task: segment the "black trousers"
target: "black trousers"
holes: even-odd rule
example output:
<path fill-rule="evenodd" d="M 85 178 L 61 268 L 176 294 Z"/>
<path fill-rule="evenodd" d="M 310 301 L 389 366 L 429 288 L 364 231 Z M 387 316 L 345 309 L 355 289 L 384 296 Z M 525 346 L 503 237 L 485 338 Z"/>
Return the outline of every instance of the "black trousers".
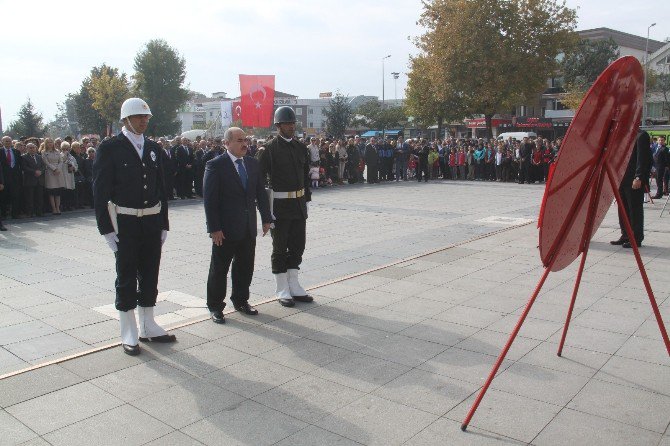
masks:
<path fill-rule="evenodd" d="M 640 244 L 644 238 L 644 214 L 643 207 L 645 186 L 644 185 L 639 189 L 632 189 L 629 179 L 624 181 L 630 184 L 620 186 L 619 191 L 622 200 L 622 204 L 625 209 L 631 225 L 637 243 Z M 627 232 L 626 233 L 623 217 L 620 210 L 618 210 L 618 215 L 621 234 L 621 238 L 625 240 L 629 239 Z"/>
<path fill-rule="evenodd" d="M 520 164 L 519 177 L 519 183 L 523 184 L 525 182 L 531 183 L 531 166 L 530 162 L 524 162 Z"/>
<path fill-rule="evenodd" d="M 416 174 L 418 182 L 422 182 L 422 176 L 425 181 L 428 181 L 429 177 L 429 168 L 428 163 L 423 161 L 419 161 L 416 172 Z"/>
<path fill-rule="evenodd" d="M 212 251 L 207 286 L 207 306 L 210 311 L 222 311 L 225 306 L 224 300 L 226 293 L 228 272 L 232 261 L 232 271 L 231 278 L 232 284 L 231 301 L 235 304 L 241 304 L 249 300 L 249 288 L 253 277 L 256 239 L 249 234 L 244 239 L 235 241 L 224 240 L 221 246 L 212 244 Z"/>
<path fill-rule="evenodd" d="M 666 166 L 659 166 L 657 169 L 656 173 L 656 177 L 657 189 L 656 197 L 662 197 L 664 192 L 665 175 L 666 171 Z"/>
<path fill-rule="evenodd" d="M 273 242 L 273 249 L 271 257 L 272 270 L 273 274 L 286 273 L 288 269 L 299 269 L 305 248 L 306 240 L 306 219 L 277 219 L 275 222 L 275 228 L 271 230 Z"/>
<path fill-rule="evenodd" d="M 370 183 L 378 183 L 379 179 L 378 175 L 379 175 L 378 167 L 375 163 L 375 165 L 368 165 L 367 168 L 367 182 Z"/>
<path fill-rule="evenodd" d="M 157 288 L 161 254 L 161 230 L 131 235 L 119 234 L 118 250 L 115 254 L 117 275 L 116 284 L 116 298 L 115 305 L 117 310 L 122 311 L 132 310 L 138 305 L 142 307 L 150 307 L 155 306 L 158 292 Z"/>
<path fill-rule="evenodd" d="M 20 183 L 18 180 L 5 178 L 4 189 L 0 193 L 0 208 L 2 216 L 5 217 L 10 213 L 10 208 L 12 218 L 18 218 L 21 211 L 21 198 L 22 192 Z"/>
<path fill-rule="evenodd" d="M 36 185 L 34 186 L 24 186 L 24 198 L 25 212 L 27 216 L 43 216 L 43 208 L 44 186 L 40 185 Z"/>

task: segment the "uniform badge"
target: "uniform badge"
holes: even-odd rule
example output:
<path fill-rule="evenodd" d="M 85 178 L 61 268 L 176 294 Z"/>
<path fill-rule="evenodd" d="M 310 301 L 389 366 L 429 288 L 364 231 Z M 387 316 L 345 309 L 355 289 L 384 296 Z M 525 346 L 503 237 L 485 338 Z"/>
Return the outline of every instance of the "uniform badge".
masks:
<path fill-rule="evenodd" d="M 154 161 L 155 163 L 156 159 L 156 155 L 155 152 L 151 151 L 150 156 L 153 162 Z"/>

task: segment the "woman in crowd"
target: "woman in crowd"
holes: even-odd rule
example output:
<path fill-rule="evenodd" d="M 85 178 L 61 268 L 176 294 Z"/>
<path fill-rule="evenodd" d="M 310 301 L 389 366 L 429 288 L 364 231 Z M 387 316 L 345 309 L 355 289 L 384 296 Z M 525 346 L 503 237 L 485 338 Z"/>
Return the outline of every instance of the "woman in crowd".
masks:
<path fill-rule="evenodd" d="M 345 173 L 347 165 L 347 161 L 348 157 L 347 150 L 342 140 L 338 140 L 336 145 L 336 149 L 338 154 L 339 160 L 338 179 L 338 183 L 342 184 L 345 177 Z"/>
<path fill-rule="evenodd" d="M 63 210 L 68 211 L 74 209 L 75 205 L 74 195 L 75 197 L 75 173 L 78 169 L 77 162 L 70 152 L 71 146 L 67 141 L 63 141 L 61 145 L 61 156 L 63 160 L 61 166 L 65 182 L 65 189 L 62 198 Z"/>
<path fill-rule="evenodd" d="M 60 215 L 61 211 L 60 208 L 61 196 L 65 187 L 65 178 L 63 172 L 63 159 L 60 152 L 56 150 L 54 141 L 50 138 L 46 138 L 40 147 L 40 151 L 47 169 L 45 176 L 45 185 L 49 199 L 50 204 L 53 215 Z"/>

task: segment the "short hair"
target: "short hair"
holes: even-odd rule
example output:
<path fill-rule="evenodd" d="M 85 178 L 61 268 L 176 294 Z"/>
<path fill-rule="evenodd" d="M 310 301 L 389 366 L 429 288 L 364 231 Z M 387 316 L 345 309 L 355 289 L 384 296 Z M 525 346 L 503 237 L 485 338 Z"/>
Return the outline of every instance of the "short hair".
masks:
<path fill-rule="evenodd" d="M 231 142 L 233 138 L 234 133 L 239 130 L 243 130 L 238 127 L 229 127 L 224 133 L 224 134 L 223 138 L 225 142 Z"/>
<path fill-rule="evenodd" d="M 33 142 L 29 142 L 26 144 L 26 148 L 30 148 L 31 146 L 35 148 L 37 148 L 36 144 L 32 143 Z"/>
<path fill-rule="evenodd" d="M 63 141 L 60 146 L 61 150 L 69 149 L 70 147 L 70 143 L 66 141 Z"/>
<path fill-rule="evenodd" d="M 81 147 L 81 143 L 80 143 L 76 141 L 74 141 L 73 143 L 72 141 L 71 148 L 74 149 L 72 150 L 77 149 Z"/>
<path fill-rule="evenodd" d="M 95 153 L 96 152 L 95 148 L 91 147 L 89 147 L 86 152 L 89 154 L 91 153 Z"/>

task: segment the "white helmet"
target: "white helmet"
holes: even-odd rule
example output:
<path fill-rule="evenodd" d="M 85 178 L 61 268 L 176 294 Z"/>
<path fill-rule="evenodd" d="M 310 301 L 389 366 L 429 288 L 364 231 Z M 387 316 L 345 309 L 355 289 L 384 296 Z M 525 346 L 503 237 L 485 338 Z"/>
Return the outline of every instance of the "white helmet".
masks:
<path fill-rule="evenodd" d="M 139 115 L 147 115 L 152 116 L 151 110 L 148 105 L 143 99 L 139 98 L 129 98 L 122 103 L 120 115 L 120 121 L 128 117 L 128 116 Z"/>

